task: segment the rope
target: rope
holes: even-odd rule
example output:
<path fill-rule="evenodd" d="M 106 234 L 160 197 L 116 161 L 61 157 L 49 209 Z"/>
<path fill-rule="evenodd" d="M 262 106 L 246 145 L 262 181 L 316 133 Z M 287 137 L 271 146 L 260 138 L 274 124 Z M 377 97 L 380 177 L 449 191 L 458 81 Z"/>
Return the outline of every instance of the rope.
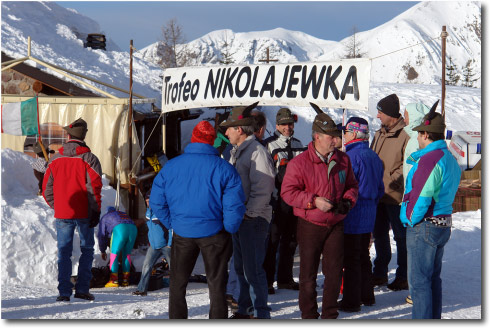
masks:
<path fill-rule="evenodd" d="M 371 58 L 369 59 L 372 60 L 385 56 L 389 55 L 393 53 L 397 52 L 410 48 L 426 43 L 431 42 L 437 39 L 441 38 L 441 36 L 438 36 L 431 39 L 427 40 L 423 42 L 419 42 L 419 43 L 396 50 L 388 53 Z"/>
<path fill-rule="evenodd" d="M 146 146 L 150 139 L 150 138 L 155 130 L 160 119 L 163 116 L 164 112 L 162 111 L 154 126 L 149 135 L 146 142 L 145 143 L 142 150 L 139 154 L 137 158 L 134 162 L 133 166 L 130 172 L 129 171 L 129 176 L 131 176 L 131 173 L 132 175 L 135 168 L 135 167 L 141 157 L 141 155 Z M 133 126 L 134 124 L 134 119 L 133 121 Z M 132 142 L 131 140 L 130 142 Z"/>

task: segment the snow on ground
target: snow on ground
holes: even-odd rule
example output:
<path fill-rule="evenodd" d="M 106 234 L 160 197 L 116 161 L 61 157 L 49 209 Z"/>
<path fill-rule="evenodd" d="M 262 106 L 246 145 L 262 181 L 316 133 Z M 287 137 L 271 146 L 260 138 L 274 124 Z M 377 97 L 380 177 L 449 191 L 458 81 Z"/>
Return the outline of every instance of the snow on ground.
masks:
<path fill-rule="evenodd" d="M 1 188 L 2 203 L 1 236 L 1 309 L 1 319 L 168 319 L 168 288 L 150 292 L 146 298 L 131 295 L 137 286 L 90 289 L 96 298 L 92 303 L 73 299 L 69 304 L 56 302 L 57 284 L 56 244 L 53 212 L 40 196 L 36 196 L 37 184 L 29 164 L 33 159 L 22 153 L 3 148 L 1 152 L 2 175 Z M 454 214 L 452 236 L 445 249 L 442 272 L 443 288 L 443 319 L 482 319 L 482 271 L 481 210 Z M 481 131 L 481 89 L 450 87 L 447 91 L 446 105 L 448 128 L 455 130 Z M 346 116 L 359 115 L 367 118 L 373 131 L 379 127 L 379 122 L 375 117 L 375 104 L 381 98 L 391 93 L 398 94 L 403 109 L 409 102 L 422 101 L 429 106 L 438 99 L 440 92 L 438 86 L 387 84 L 374 84 L 371 88 L 369 112 L 364 113 L 349 111 Z M 352 314 L 341 312 L 338 319 L 411 319 L 411 306 L 405 303 L 406 291 L 393 292 L 384 287 L 376 289 L 376 304 L 371 307 L 363 307 L 361 312 Z M 273 319 L 299 319 L 298 292 L 289 290 L 277 290 L 277 294 L 269 296 L 269 304 L 272 309 L 271 315 Z M 200 283 L 189 283 L 187 294 L 190 319 L 204 319 L 208 318 L 209 304 L 207 285 Z M 310 141 L 311 122 L 315 114 L 311 108 L 292 108 L 300 117 L 294 134 L 306 144 Z M 182 126 L 184 146 L 188 142 L 192 128 L 199 120 L 214 117 L 214 112 L 208 111 L 197 120 L 183 122 Z M 103 197 L 103 209 L 114 204 L 115 192 L 104 178 Z M 262 108 L 268 118 L 268 130 L 274 132 L 275 114 L 278 108 Z M 144 257 L 142 248 L 133 251 L 133 261 L 139 271 Z M 342 111 L 337 108 L 327 111 L 337 123 L 342 119 Z M 396 254 L 394 252 L 390 266 L 389 280 L 394 279 Z M 103 265 L 96 241 L 94 266 Z M 193 274 L 204 274 L 203 264 L 200 258 Z M 297 256 L 294 268 L 294 278 L 299 279 L 299 260 Z M 322 286 L 324 278 L 320 271 L 317 281 L 318 286 Z M 321 288 L 318 287 L 318 302 L 321 307 Z M 78 259 L 79 253 L 75 242 L 74 258 Z M 375 254 L 372 246 L 371 253 L 373 259 Z M 396 252 L 395 243 L 391 248 Z"/>

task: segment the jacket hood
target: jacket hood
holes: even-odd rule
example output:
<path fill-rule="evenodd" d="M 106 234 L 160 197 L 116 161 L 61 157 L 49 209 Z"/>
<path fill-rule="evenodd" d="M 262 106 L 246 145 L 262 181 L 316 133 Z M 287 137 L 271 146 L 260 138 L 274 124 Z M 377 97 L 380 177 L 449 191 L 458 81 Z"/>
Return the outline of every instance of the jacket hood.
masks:
<path fill-rule="evenodd" d="M 71 157 L 83 154 L 91 151 L 89 147 L 82 141 L 74 139 L 70 140 L 66 143 L 59 150 L 60 155 Z"/>
<path fill-rule="evenodd" d="M 409 124 L 404 127 L 405 132 L 411 137 L 417 136 L 417 131 L 413 131 L 412 129 L 421 124 L 424 117 L 429 111 L 431 109 L 422 103 L 411 103 L 406 106 L 406 110 L 409 115 Z"/>

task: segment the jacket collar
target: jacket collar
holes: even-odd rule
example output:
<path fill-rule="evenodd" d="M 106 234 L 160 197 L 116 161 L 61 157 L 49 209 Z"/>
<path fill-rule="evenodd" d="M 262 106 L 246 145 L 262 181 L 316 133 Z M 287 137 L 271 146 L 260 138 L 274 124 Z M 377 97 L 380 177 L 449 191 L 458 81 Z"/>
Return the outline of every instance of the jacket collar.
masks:
<path fill-rule="evenodd" d="M 446 140 L 439 140 L 431 143 L 424 148 L 412 153 L 406 161 L 411 160 L 415 162 L 416 162 L 423 156 L 432 151 L 436 150 L 447 149 L 447 145 L 445 141 Z"/>
<path fill-rule="evenodd" d="M 346 150 L 347 151 L 348 151 L 355 148 L 360 148 L 364 145 L 368 146 L 369 142 L 368 140 L 362 139 L 354 139 L 345 144 Z"/>
<path fill-rule="evenodd" d="M 59 153 L 64 156 L 74 156 L 83 154 L 91 151 L 90 149 L 83 141 L 75 139 L 70 139 L 59 149 Z"/>
<path fill-rule="evenodd" d="M 308 145 L 308 155 L 310 159 L 313 163 L 323 163 L 323 162 L 317 154 L 317 152 L 314 146 L 313 141 L 311 141 Z M 328 154 L 327 153 L 328 163 L 332 161 L 334 161 L 338 162 L 338 156 L 339 150 L 335 148 L 332 153 L 332 155 Z"/>
<path fill-rule="evenodd" d="M 405 127 L 404 119 L 403 116 L 400 116 L 400 117 L 396 122 L 395 124 L 389 127 L 383 126 L 381 128 L 381 133 L 384 133 L 390 136 L 396 134 L 397 132 Z"/>
<path fill-rule="evenodd" d="M 293 137 L 293 135 L 292 135 L 289 137 L 287 137 L 283 135 L 277 130 L 275 130 L 275 134 L 279 140 L 282 140 L 286 142 L 292 139 Z"/>
<path fill-rule="evenodd" d="M 191 154 L 202 154 L 215 155 L 219 156 L 219 153 L 217 149 L 212 146 L 208 144 L 202 143 L 189 143 L 185 148 L 184 153 Z"/>

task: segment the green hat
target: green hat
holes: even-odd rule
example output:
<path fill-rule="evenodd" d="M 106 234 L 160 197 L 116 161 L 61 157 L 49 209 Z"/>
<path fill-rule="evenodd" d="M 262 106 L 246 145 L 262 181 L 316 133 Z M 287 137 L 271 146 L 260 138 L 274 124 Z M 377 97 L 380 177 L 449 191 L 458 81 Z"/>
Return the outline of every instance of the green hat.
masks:
<path fill-rule="evenodd" d="M 232 127 L 245 126 L 249 126 L 253 125 L 254 121 L 253 117 L 251 115 L 251 110 L 257 106 L 258 102 L 256 102 L 248 106 L 234 107 L 231 112 L 227 119 L 220 124 L 220 126 L 225 128 Z"/>
<path fill-rule="evenodd" d="M 445 124 L 444 119 L 440 113 L 436 113 L 435 110 L 437 107 L 439 99 L 432 107 L 428 114 L 425 115 L 420 125 L 411 130 L 419 132 L 427 131 L 425 132 L 439 133 L 443 134 L 446 128 Z"/>
<path fill-rule="evenodd" d="M 68 134 L 75 138 L 80 140 L 84 140 L 87 131 L 88 131 L 87 127 L 87 123 L 81 118 L 79 118 L 72 123 L 67 126 L 63 127 L 64 130 L 66 130 Z"/>
<path fill-rule="evenodd" d="M 342 135 L 342 131 L 337 128 L 337 124 L 332 120 L 330 116 L 322 111 L 317 105 L 310 102 L 310 104 L 315 110 L 318 114 L 316 115 L 312 126 L 312 130 L 319 133 L 325 134 L 336 137 L 340 137 Z"/>
<path fill-rule="evenodd" d="M 290 110 L 287 108 L 280 108 L 276 115 L 276 124 L 279 125 L 298 122 L 297 121 L 297 116 L 292 114 Z"/>

